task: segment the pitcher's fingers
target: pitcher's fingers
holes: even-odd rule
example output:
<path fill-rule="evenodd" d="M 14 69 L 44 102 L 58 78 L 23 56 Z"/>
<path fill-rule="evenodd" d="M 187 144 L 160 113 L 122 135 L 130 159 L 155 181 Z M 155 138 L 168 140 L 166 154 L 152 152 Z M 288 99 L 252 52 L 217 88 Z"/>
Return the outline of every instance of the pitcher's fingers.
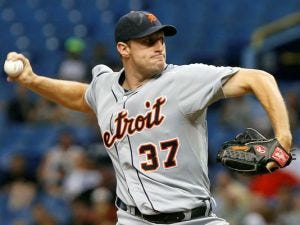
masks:
<path fill-rule="evenodd" d="M 29 62 L 29 61 L 23 54 L 15 52 L 9 52 L 7 56 L 7 60 L 21 60 L 23 62 L 24 66 L 31 64 Z"/>
<path fill-rule="evenodd" d="M 19 54 L 16 52 L 9 52 L 7 55 L 7 60 L 13 60 L 17 59 Z"/>
<path fill-rule="evenodd" d="M 272 162 L 267 163 L 266 167 L 270 173 L 275 171 L 276 170 L 280 168 L 278 164 L 277 163 L 272 161 Z"/>

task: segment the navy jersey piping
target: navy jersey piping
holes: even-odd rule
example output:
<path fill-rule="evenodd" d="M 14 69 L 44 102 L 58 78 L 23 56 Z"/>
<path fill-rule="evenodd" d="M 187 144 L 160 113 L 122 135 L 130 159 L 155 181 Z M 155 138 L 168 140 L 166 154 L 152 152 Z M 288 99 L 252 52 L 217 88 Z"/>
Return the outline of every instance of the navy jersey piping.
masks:
<path fill-rule="evenodd" d="M 145 195 L 153 210 L 156 211 L 153 205 L 153 204 L 150 199 L 148 194 L 147 193 L 140 177 L 139 171 L 136 169 L 133 163 L 133 152 L 131 143 L 129 135 L 127 133 L 126 137 L 127 136 L 129 146 L 131 155 L 131 164 L 132 166 L 136 171 L 137 176 L 141 185 L 143 189 L 143 191 Z M 123 109 L 126 109 L 126 103 L 129 98 L 128 98 L 124 101 L 123 105 Z M 130 96 L 130 97 L 136 94 L 138 92 L 136 92 Z"/>

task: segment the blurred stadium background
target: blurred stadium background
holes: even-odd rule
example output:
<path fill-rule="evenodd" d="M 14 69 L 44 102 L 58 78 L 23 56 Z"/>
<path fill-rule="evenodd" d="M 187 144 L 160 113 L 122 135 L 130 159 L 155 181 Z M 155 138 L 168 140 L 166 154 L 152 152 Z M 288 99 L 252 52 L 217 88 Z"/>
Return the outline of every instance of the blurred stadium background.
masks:
<path fill-rule="evenodd" d="M 97 64 L 105 63 L 117 69 L 121 68 L 114 44 L 114 25 L 120 16 L 131 10 L 143 10 L 150 11 L 157 15 L 161 22 L 175 25 L 179 32 L 175 37 L 167 39 L 168 63 L 179 64 L 194 63 L 198 62 L 219 65 L 239 66 L 266 70 L 275 76 L 283 93 L 290 113 L 295 145 L 298 149 L 300 142 L 300 129 L 299 125 L 300 105 L 300 0 L 261 0 L 257 1 L 247 0 L 166 0 L 162 1 L 156 0 L 43 0 L 0 0 L 0 61 L 3 65 L 7 53 L 11 51 L 21 52 L 30 58 L 32 66 L 36 73 L 56 78 L 62 77 L 61 64 L 73 54 L 86 68 L 83 80 L 88 82 L 91 78 L 90 69 Z M 6 174 L 9 170 L 12 156 L 19 154 L 25 156 L 31 173 L 35 173 L 49 150 L 56 145 L 62 132 L 68 132 L 72 134 L 75 144 L 83 147 L 91 158 L 97 158 L 97 162 L 108 161 L 102 146 L 97 125 L 93 117 L 83 117 L 81 114 L 63 110 L 43 101 L 33 93 L 20 90 L 14 84 L 6 82 L 6 76 L 2 69 L 0 80 L 0 169 Z M 220 185 L 218 176 L 221 169 L 214 161 L 216 151 L 222 142 L 248 126 L 256 127 L 267 135 L 272 136 L 270 125 L 263 110 L 251 96 L 240 99 L 217 103 L 211 107 L 208 117 L 210 143 L 210 171 L 213 185 Z M 245 212 L 231 213 L 237 211 L 242 200 L 235 196 L 239 201 L 232 197 L 229 209 L 222 199 L 220 214 L 230 220 L 233 225 L 251 225 L 244 220 L 251 210 L 247 206 Z M 256 209 L 265 221 L 251 224 L 260 225 L 268 224 L 293 225 L 300 224 L 300 200 L 291 206 L 283 206 L 293 210 L 287 212 L 288 216 L 274 222 L 268 216 L 266 208 L 263 212 Z M 0 224 L 13 224 L 15 218 L 23 219 L 23 224 L 32 224 L 15 212 L 10 212 L 6 209 L 0 213 Z M 286 172 L 296 181 L 282 184 L 285 188 L 292 183 L 293 192 L 287 192 L 297 199 L 299 175 L 296 165 Z M 23 107 L 15 104 L 19 101 L 28 103 L 24 110 L 31 113 L 24 118 L 12 117 L 14 110 L 19 110 Z M 248 187 L 250 180 L 230 174 L 226 179 L 233 179 L 232 183 Z M 54 224 L 85 224 L 72 221 L 72 209 L 68 218 L 59 217 Z M 283 203 L 273 196 L 267 196 L 266 207 L 272 211 L 275 203 Z M 271 190 L 273 194 L 279 196 L 277 186 Z M 0 205 L 0 211 L 6 207 L 4 199 Z M 2 195 L 8 191 L 1 185 Z M 279 179 L 282 181 L 288 178 L 270 178 L 265 180 Z M 55 207 L 50 207 L 49 214 L 51 214 Z M 86 224 L 107 224 L 90 222 Z M 260 199 L 257 204 L 263 204 Z M 225 208 L 230 211 L 225 213 Z"/>

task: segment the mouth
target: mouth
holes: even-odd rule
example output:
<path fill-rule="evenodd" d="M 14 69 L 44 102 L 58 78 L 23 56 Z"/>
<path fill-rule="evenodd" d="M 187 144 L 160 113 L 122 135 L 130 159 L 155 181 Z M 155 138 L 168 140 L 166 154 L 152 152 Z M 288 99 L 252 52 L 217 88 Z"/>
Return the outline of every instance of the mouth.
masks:
<path fill-rule="evenodd" d="M 157 55 L 152 56 L 152 58 L 156 59 L 160 59 L 164 60 L 165 59 L 165 55 L 161 54 Z"/>

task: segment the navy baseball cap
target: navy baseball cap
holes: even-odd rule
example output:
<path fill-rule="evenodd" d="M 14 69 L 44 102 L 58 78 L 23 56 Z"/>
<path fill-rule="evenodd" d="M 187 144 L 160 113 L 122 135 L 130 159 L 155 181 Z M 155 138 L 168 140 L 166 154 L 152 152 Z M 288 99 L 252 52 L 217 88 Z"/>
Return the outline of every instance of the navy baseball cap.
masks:
<path fill-rule="evenodd" d="M 161 23 L 155 15 L 149 12 L 143 11 L 132 11 L 127 14 L 121 17 L 117 23 L 115 29 L 115 39 L 116 43 L 122 41 L 126 41 L 130 40 L 144 37 L 154 33 L 158 31 L 163 31 L 165 36 L 171 36 L 176 35 L 177 31 L 176 27 L 169 25 L 162 25 Z"/>

